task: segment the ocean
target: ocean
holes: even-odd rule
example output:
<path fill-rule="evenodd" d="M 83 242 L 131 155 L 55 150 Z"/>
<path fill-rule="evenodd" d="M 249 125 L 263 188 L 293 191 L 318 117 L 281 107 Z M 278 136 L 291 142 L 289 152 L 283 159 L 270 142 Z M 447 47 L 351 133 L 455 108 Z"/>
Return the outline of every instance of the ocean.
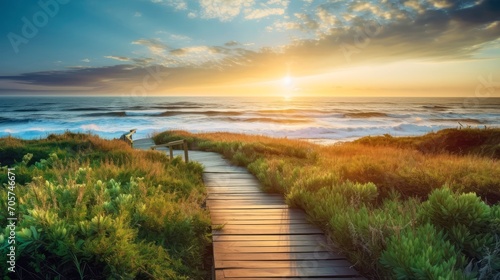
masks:
<path fill-rule="evenodd" d="M 420 135 L 445 128 L 470 127 L 500 127 L 500 98 L 475 99 L 455 98 L 395 98 L 299 97 L 288 99 L 273 97 L 99 97 L 20 97 L 0 97 L 0 137 L 11 136 L 26 139 L 34 139 L 43 138 L 53 133 L 76 132 L 92 133 L 108 139 L 117 138 L 131 129 L 138 129 L 134 139 L 146 137 L 156 132 L 177 129 L 193 132 L 217 132 L 221 131 L 303 139 L 323 144 L 328 144 L 340 141 L 348 141 L 364 136 L 390 134 L 394 136 Z"/>

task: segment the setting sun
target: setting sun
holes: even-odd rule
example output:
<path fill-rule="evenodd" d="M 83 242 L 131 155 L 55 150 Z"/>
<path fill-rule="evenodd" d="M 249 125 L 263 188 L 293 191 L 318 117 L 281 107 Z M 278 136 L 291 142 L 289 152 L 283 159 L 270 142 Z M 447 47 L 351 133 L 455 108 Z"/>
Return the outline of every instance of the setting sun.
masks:
<path fill-rule="evenodd" d="M 292 85 L 292 81 L 293 82 L 291 77 L 289 76 L 285 76 L 282 81 L 283 83 L 283 85 L 287 86 L 287 87 Z"/>

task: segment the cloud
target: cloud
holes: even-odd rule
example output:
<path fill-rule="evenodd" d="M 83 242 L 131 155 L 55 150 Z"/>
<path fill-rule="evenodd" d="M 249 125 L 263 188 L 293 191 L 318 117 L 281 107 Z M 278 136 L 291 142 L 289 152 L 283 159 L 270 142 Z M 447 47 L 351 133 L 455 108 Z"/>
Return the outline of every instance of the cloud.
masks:
<path fill-rule="evenodd" d="M 142 13 L 138 12 L 135 12 L 134 15 L 134 17 L 142 17 Z"/>
<path fill-rule="evenodd" d="M 295 13 L 294 16 L 300 20 L 299 25 L 300 29 L 307 30 L 313 30 L 318 28 L 319 26 L 317 22 L 315 21 L 311 15 L 304 13 Z"/>
<path fill-rule="evenodd" d="M 250 8 L 254 4 L 254 0 L 230 0 L 232 1 L 224 0 L 198 0 L 201 8 L 201 17 L 209 19 L 218 19 L 223 22 L 229 21 L 239 15 L 244 8 Z"/>
<path fill-rule="evenodd" d="M 172 34 L 168 37 L 172 40 L 177 41 L 190 41 L 192 40 L 189 36 L 177 34 Z"/>
<path fill-rule="evenodd" d="M 150 1 L 154 3 L 163 4 L 172 7 L 176 10 L 184 10 L 188 9 L 188 4 L 186 0 L 152 0 Z"/>
<path fill-rule="evenodd" d="M 120 61 L 129 61 L 132 59 L 127 57 L 121 56 L 104 56 L 105 58 L 112 59 Z"/>
<path fill-rule="evenodd" d="M 229 41 L 224 44 L 224 46 L 229 47 L 233 47 L 238 45 L 240 44 L 236 41 L 232 40 L 233 41 Z"/>
<path fill-rule="evenodd" d="M 266 9 L 257 9 L 253 10 L 246 15 L 245 18 L 246 19 L 258 19 L 266 17 L 273 15 L 283 15 L 285 12 L 286 11 L 282 8 L 268 8 Z"/>
<path fill-rule="evenodd" d="M 90 61 L 90 59 L 86 58 L 81 60 L 82 62 L 89 63 Z"/>
<path fill-rule="evenodd" d="M 132 42 L 132 44 L 142 45 L 147 47 L 152 53 L 158 55 L 162 53 L 169 48 L 166 44 L 157 39 L 140 39 Z"/>
<path fill-rule="evenodd" d="M 132 62 L 136 64 L 137 65 L 143 66 L 148 65 L 154 61 L 154 59 L 150 58 L 133 58 L 121 56 L 115 56 L 109 55 L 111 56 L 104 56 L 104 58 L 106 58 L 116 60 L 123 62 Z"/>

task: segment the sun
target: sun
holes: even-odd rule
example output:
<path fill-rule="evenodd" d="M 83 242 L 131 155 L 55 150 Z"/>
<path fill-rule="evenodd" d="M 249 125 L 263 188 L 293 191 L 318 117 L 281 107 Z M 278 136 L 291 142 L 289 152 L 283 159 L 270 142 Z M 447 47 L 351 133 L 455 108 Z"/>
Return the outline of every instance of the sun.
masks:
<path fill-rule="evenodd" d="M 292 78 L 289 76 L 285 76 L 282 81 L 283 83 L 283 85 L 287 86 L 291 86 L 293 81 L 292 82 Z"/>

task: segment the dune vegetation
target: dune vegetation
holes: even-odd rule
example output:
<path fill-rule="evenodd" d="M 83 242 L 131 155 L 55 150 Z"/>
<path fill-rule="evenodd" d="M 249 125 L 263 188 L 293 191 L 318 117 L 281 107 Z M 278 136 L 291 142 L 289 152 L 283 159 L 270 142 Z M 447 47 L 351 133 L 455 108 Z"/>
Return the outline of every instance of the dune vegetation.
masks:
<path fill-rule="evenodd" d="M 0 138 L 1 183 L 0 196 L 0 227 L 5 230 L 0 235 L 0 274 L 17 279 L 206 279 L 211 266 L 206 261 L 210 253 L 210 222 L 208 213 L 203 207 L 205 192 L 201 176 L 203 167 L 195 162 L 185 163 L 179 159 L 170 160 L 159 152 L 134 150 L 123 142 L 115 140 L 104 140 L 92 135 L 66 133 L 62 135 L 50 135 L 47 139 L 30 141 L 11 138 Z M 16 194 L 15 216 L 18 217 L 16 232 L 16 273 L 7 273 L 10 266 L 7 261 L 9 229 L 7 219 L 7 200 L 9 188 L 7 168 L 15 168 Z"/>
<path fill-rule="evenodd" d="M 498 159 L 500 148 L 500 129 L 448 129 L 418 137 L 395 138 L 388 135 L 377 137 L 366 137 L 353 142 L 327 146 L 321 146 L 303 141 L 226 133 L 205 133 L 193 134 L 182 131 L 163 132 L 154 137 L 157 144 L 179 139 L 187 139 L 192 148 L 219 152 L 236 164 L 247 167 L 262 183 L 266 191 L 284 194 L 289 205 L 304 209 L 312 221 L 324 230 L 338 250 L 344 252 L 355 267 L 369 277 L 379 279 L 500 279 L 500 166 Z"/>

